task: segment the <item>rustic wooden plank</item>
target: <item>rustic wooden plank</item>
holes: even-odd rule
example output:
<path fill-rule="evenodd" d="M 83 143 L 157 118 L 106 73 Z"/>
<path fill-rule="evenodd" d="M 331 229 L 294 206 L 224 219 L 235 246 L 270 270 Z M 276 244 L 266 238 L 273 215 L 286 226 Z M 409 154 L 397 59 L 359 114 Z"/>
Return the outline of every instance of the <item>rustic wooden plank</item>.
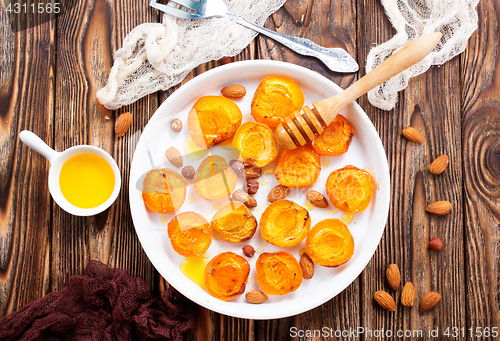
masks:
<path fill-rule="evenodd" d="M 479 3 L 477 8 L 479 28 L 470 38 L 467 50 L 462 56 L 462 92 L 463 128 L 462 132 L 463 156 L 465 219 L 465 257 L 467 297 L 467 328 L 472 328 L 474 339 L 491 340 L 486 333 L 486 328 L 500 327 L 500 283 L 499 279 L 500 267 L 499 259 L 500 255 L 500 201 L 500 105 L 498 100 L 500 91 L 500 77 L 498 45 L 494 42 L 499 40 L 500 1 L 485 1 Z M 481 333 L 474 337 L 479 326 Z M 466 334 L 471 338 L 469 329 Z"/>
<path fill-rule="evenodd" d="M 459 61 L 456 57 L 440 68 L 433 68 L 426 73 L 411 80 L 407 89 L 401 93 L 397 107 L 389 113 L 372 107 L 364 95 L 359 102 L 373 122 L 383 142 L 387 154 L 391 176 L 391 205 L 387 226 L 378 249 L 362 275 L 362 325 L 371 330 L 411 331 L 420 329 L 426 338 L 430 329 L 439 328 L 441 333 L 448 327 L 465 327 L 465 298 L 463 262 L 463 213 L 462 194 L 460 93 L 453 90 L 460 88 Z M 358 35 L 361 39 L 358 60 L 362 61 L 362 74 L 365 66 L 364 62 L 371 46 L 387 41 L 394 32 L 384 14 L 382 6 L 378 2 L 360 1 L 358 5 Z M 402 282 L 412 281 L 416 288 L 417 298 L 414 306 L 410 309 L 399 304 L 401 288 L 397 291 L 390 289 L 385 279 L 385 268 L 392 262 L 401 268 Z M 373 302 L 373 293 L 380 289 L 386 290 L 396 299 L 397 309 L 395 313 L 385 312 Z M 443 217 L 431 216 L 425 212 L 425 206 L 436 200 L 447 200 L 453 203 L 453 213 Z M 441 292 L 442 302 L 430 312 L 419 313 L 418 306 L 423 295 L 431 290 Z M 448 154 L 452 162 L 444 174 L 434 176 L 427 170 L 431 161 L 441 154 Z M 424 137 L 423 144 L 414 144 L 401 137 L 401 129 L 408 126 L 416 127 Z M 436 236 L 442 239 L 445 246 L 439 254 L 427 249 L 428 240 Z M 414 333 L 410 339 L 423 339 Z"/>
<path fill-rule="evenodd" d="M 131 2 L 121 1 L 90 0 L 76 3 L 74 7 L 58 19 L 57 44 L 58 55 L 56 97 L 55 145 L 57 150 L 63 150 L 76 144 L 89 144 L 98 146 L 106 150 L 116 159 L 122 175 L 122 189 L 116 202 L 105 212 L 94 217 L 84 218 L 71 216 L 54 205 L 53 224 L 53 252 L 59 256 L 54 258 L 52 272 L 54 289 L 60 288 L 68 276 L 82 273 L 87 260 L 96 259 L 112 266 L 129 269 L 133 275 L 142 277 L 152 284 L 154 275 L 153 267 L 145 255 L 135 233 L 131 219 L 128 201 L 128 176 L 132 153 L 140 135 L 136 133 L 142 129 L 158 105 L 158 97 L 154 95 L 148 96 L 118 112 L 129 111 L 134 114 L 134 122 L 128 133 L 123 138 L 116 138 L 114 132 L 114 119 L 107 121 L 98 113 L 95 101 L 95 92 L 104 85 L 112 63 L 112 53 L 120 47 L 125 35 L 138 24 L 158 21 L 158 13 L 150 10 L 149 2 L 145 0 Z"/>
<path fill-rule="evenodd" d="M 18 137 L 20 130 L 27 129 L 33 131 L 50 145 L 53 143 L 54 73 L 55 54 L 54 49 L 54 21 L 25 30 L 25 23 L 18 22 L 19 33 L 13 32 L 2 2 L 0 12 L 0 99 L 0 317 L 18 309 L 27 303 L 42 297 L 48 292 L 50 284 L 49 274 L 51 253 L 50 248 L 51 227 L 50 222 L 50 198 L 47 179 L 49 164 L 44 157 L 30 150 L 19 141 Z"/>

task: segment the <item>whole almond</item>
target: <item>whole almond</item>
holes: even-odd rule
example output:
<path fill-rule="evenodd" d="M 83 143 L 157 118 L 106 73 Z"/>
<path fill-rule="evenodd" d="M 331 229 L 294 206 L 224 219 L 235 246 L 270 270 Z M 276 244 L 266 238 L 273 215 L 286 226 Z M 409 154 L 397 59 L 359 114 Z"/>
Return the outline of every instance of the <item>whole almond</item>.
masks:
<path fill-rule="evenodd" d="M 221 65 L 225 65 L 233 62 L 233 58 L 228 56 L 225 56 L 218 60 L 218 64 Z"/>
<path fill-rule="evenodd" d="M 264 292 L 256 290 L 249 290 L 246 294 L 246 298 L 249 303 L 258 304 L 260 304 L 264 302 L 268 299 L 268 297 Z"/>
<path fill-rule="evenodd" d="M 441 249 L 444 245 L 442 241 L 438 238 L 436 237 L 430 240 L 428 245 L 429 249 L 431 249 L 435 251 L 440 251 Z"/>
<path fill-rule="evenodd" d="M 230 160 L 230 165 L 236 175 L 241 177 L 245 175 L 245 168 L 244 163 L 238 160 Z"/>
<path fill-rule="evenodd" d="M 243 254 L 248 257 L 250 258 L 251 257 L 255 254 L 255 250 L 253 246 L 251 245 L 246 245 L 242 247 Z"/>
<path fill-rule="evenodd" d="M 426 211 L 429 213 L 436 215 L 444 215 L 448 214 L 451 210 L 452 209 L 452 205 L 450 202 L 446 201 L 437 201 L 427 206 Z"/>
<path fill-rule="evenodd" d="M 174 167 L 178 167 L 179 168 L 183 166 L 183 159 L 181 154 L 175 147 L 171 147 L 165 151 L 165 155 L 167 159 Z"/>
<path fill-rule="evenodd" d="M 261 168 L 251 166 L 249 167 L 245 167 L 244 171 L 245 173 L 246 179 L 255 179 L 260 177 L 261 175 Z"/>
<path fill-rule="evenodd" d="M 282 185 L 277 185 L 269 193 L 267 198 L 270 203 L 286 198 L 289 194 L 291 189 Z"/>
<path fill-rule="evenodd" d="M 423 312 L 427 311 L 435 307 L 439 302 L 441 298 L 440 294 L 436 292 L 428 292 L 422 299 L 419 308 L 420 311 Z"/>
<path fill-rule="evenodd" d="M 246 94 L 246 90 L 244 86 L 236 84 L 232 85 L 230 85 L 225 87 L 221 89 L 221 93 L 224 97 L 229 98 L 241 98 L 245 96 Z"/>
<path fill-rule="evenodd" d="M 314 274 L 314 264 L 308 254 L 304 252 L 301 256 L 299 264 L 300 264 L 301 269 L 303 278 L 307 280 L 312 278 Z"/>
<path fill-rule="evenodd" d="M 241 190 L 237 190 L 232 193 L 232 199 L 235 201 L 241 202 L 249 208 L 253 208 L 257 206 L 257 202 L 255 198 Z"/>
<path fill-rule="evenodd" d="M 441 155 L 433 161 L 429 167 L 430 172 L 433 174 L 437 175 L 443 173 L 447 167 L 449 162 L 449 159 L 447 155 Z"/>
<path fill-rule="evenodd" d="M 314 190 L 311 190 L 306 194 L 306 198 L 310 203 L 319 208 L 324 208 L 328 207 L 328 203 L 324 196 L 319 192 Z"/>
<path fill-rule="evenodd" d="M 389 311 L 395 311 L 396 307 L 396 305 L 394 300 L 391 295 L 390 296 L 387 292 L 380 290 L 376 292 L 375 291 L 374 297 L 375 301 L 383 308 Z"/>
<path fill-rule="evenodd" d="M 412 127 L 408 127 L 404 129 L 403 128 L 402 134 L 410 141 L 416 143 L 422 143 L 423 139 L 419 132 L 414 128 Z"/>
<path fill-rule="evenodd" d="M 395 264 L 391 264 L 387 267 L 386 271 L 386 275 L 387 281 L 392 289 L 396 290 L 399 288 L 401 280 L 400 276 L 400 272 L 398 266 Z"/>
<path fill-rule="evenodd" d="M 402 305 L 407 307 L 411 307 L 413 306 L 416 294 L 415 291 L 413 284 L 411 282 L 407 282 L 403 288 L 400 300 Z"/>
<path fill-rule="evenodd" d="M 122 113 L 118 118 L 115 123 L 115 132 L 118 137 L 122 136 L 127 132 L 130 127 L 132 123 L 132 114 L 129 112 L 125 112 L 127 113 Z"/>
<path fill-rule="evenodd" d="M 96 106 L 101 115 L 107 120 L 109 120 L 111 117 L 113 113 L 113 111 L 108 109 L 101 104 L 97 98 L 96 101 Z"/>

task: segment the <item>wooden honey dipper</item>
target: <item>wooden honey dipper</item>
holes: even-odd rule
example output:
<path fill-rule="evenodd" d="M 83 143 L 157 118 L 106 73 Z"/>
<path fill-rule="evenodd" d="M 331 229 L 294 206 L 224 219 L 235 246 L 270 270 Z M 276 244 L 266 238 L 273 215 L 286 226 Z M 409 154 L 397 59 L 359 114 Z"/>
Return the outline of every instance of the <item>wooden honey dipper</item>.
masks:
<path fill-rule="evenodd" d="M 312 103 L 313 108 L 312 110 L 306 105 L 300 110 L 293 113 L 294 117 L 286 119 L 284 124 L 279 124 L 275 132 L 276 139 L 282 148 L 290 149 L 294 149 L 299 145 L 303 146 L 309 141 L 313 140 L 315 136 L 323 133 L 324 127 L 329 125 L 343 108 L 372 89 L 398 74 L 421 60 L 432 51 L 440 40 L 443 35 L 439 32 L 427 34 L 413 40 L 408 43 L 375 68 L 349 87 L 335 96 Z"/>

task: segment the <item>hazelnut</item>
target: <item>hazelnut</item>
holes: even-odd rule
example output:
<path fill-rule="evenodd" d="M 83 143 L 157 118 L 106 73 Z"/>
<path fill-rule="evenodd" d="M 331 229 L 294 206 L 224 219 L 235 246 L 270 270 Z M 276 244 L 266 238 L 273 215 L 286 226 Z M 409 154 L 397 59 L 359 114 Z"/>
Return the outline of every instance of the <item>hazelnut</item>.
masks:
<path fill-rule="evenodd" d="M 244 172 L 245 170 L 245 175 L 247 179 L 252 179 L 259 178 L 261 175 L 261 168 L 255 167 L 249 166 L 251 167 L 245 167 Z"/>
<path fill-rule="evenodd" d="M 241 161 L 237 160 L 230 160 L 230 165 L 234 172 L 237 176 L 243 176 L 244 174 L 244 169 L 245 169 L 244 165 Z"/>
<path fill-rule="evenodd" d="M 435 237 L 436 238 L 431 239 L 428 245 L 429 249 L 431 249 L 435 251 L 440 251 L 441 249 L 444 245 L 442 241 L 439 238 Z"/>
<path fill-rule="evenodd" d="M 255 254 L 255 250 L 253 246 L 249 245 L 246 245 L 242 247 L 243 254 L 248 257 L 250 258 L 251 257 Z"/>
<path fill-rule="evenodd" d="M 173 132 L 180 132 L 182 129 L 183 125 L 181 120 L 177 118 L 176 118 L 171 121 L 171 128 Z"/>
<path fill-rule="evenodd" d="M 247 180 L 246 183 L 246 187 L 247 193 L 252 195 L 257 193 L 257 192 L 259 188 L 259 183 L 255 180 Z"/>
<path fill-rule="evenodd" d="M 187 179 L 192 179 L 194 177 L 195 173 L 195 169 L 191 166 L 187 166 L 183 168 L 181 172 L 182 176 L 186 178 Z"/>

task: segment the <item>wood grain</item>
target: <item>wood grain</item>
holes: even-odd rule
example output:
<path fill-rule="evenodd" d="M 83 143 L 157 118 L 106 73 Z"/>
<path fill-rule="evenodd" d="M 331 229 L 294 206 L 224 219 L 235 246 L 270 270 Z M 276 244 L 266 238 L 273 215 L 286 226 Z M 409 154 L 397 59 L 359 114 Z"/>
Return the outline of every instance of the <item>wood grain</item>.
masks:
<path fill-rule="evenodd" d="M 500 326 L 500 282 L 498 278 L 500 271 L 500 116 L 499 94 L 500 90 L 500 58 L 497 44 L 493 42 L 499 40 L 500 1 L 485 1 L 479 3 L 477 10 L 479 17 L 479 30 L 471 36 L 466 52 L 462 56 L 462 71 L 463 77 L 462 96 L 463 126 L 462 130 L 465 218 L 465 229 L 467 308 L 466 322 L 468 328 L 480 328 Z M 489 338 L 484 335 L 476 339 L 486 340 Z"/>

